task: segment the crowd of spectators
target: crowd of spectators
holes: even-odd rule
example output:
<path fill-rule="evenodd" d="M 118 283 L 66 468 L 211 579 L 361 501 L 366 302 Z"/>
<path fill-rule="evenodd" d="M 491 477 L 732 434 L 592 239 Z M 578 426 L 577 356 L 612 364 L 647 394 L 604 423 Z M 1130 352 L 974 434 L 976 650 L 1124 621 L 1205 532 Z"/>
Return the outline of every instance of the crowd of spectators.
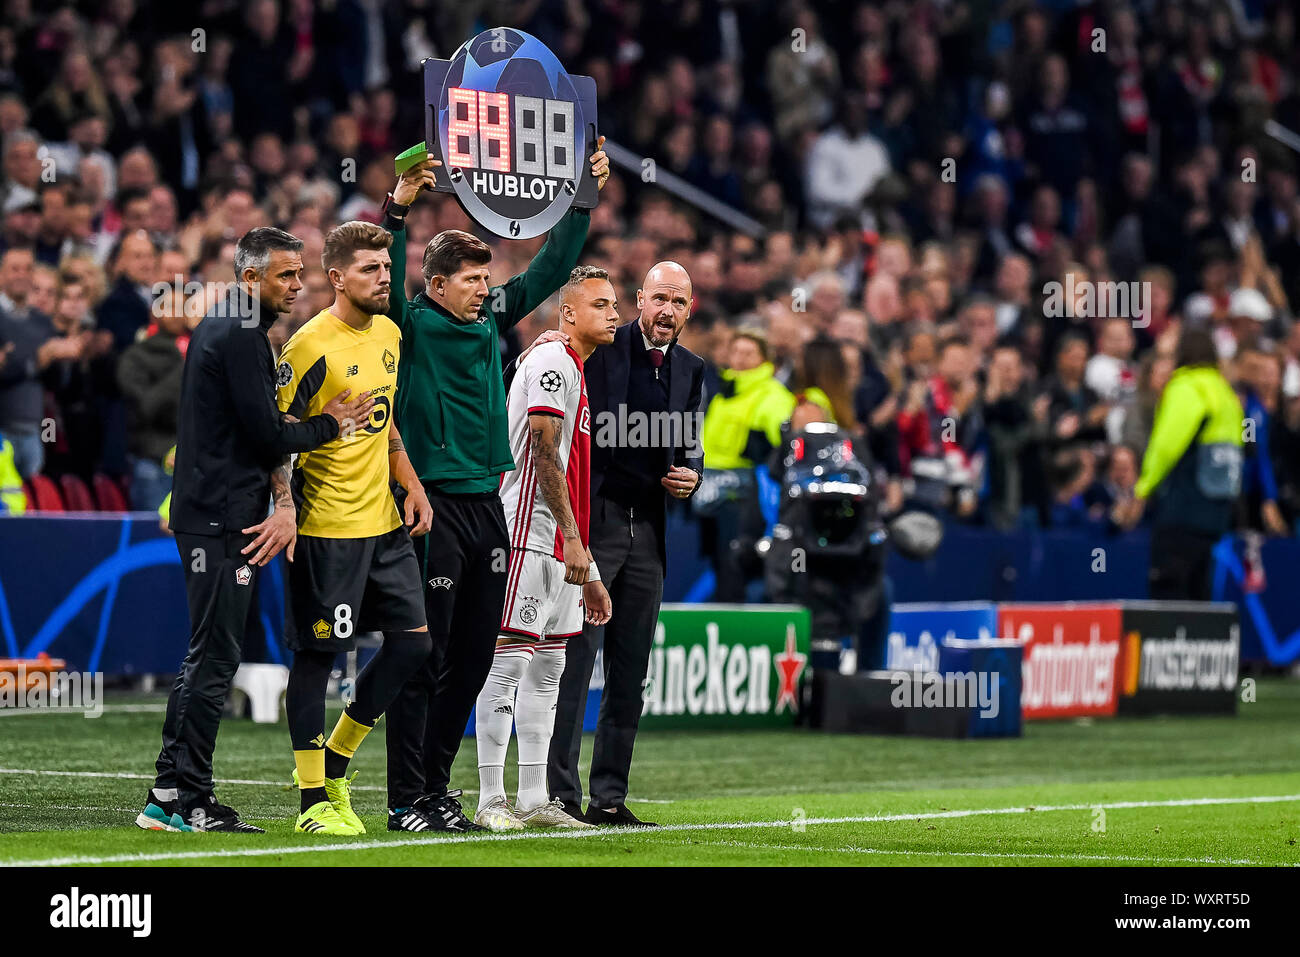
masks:
<path fill-rule="evenodd" d="M 1241 522 L 1274 534 L 1293 534 L 1300 515 L 1300 225 L 1296 153 L 1264 132 L 1267 120 L 1300 132 L 1296 14 L 1290 2 L 1093 2 L 650 0 L 282 0 L 102 0 L 58 6 L 6 0 L 0 35 L 0 427 L 22 475 L 104 472 L 127 480 L 134 507 L 154 508 L 163 495 L 188 332 L 232 273 L 234 240 L 253 225 L 276 224 L 305 240 L 305 295 L 271 332 L 276 345 L 333 298 L 318 261 L 325 231 L 346 219 L 376 220 L 393 178 L 392 156 L 423 137 L 420 59 L 451 54 L 463 39 L 502 22 L 541 37 L 571 70 L 597 79 L 601 133 L 752 218 L 752 230 L 725 224 L 680 200 L 640 169 L 616 170 L 593 214 L 586 260 L 610 269 L 627 318 L 648 266 L 672 258 L 690 271 L 695 299 L 683 342 L 711 362 L 710 391 L 722 401 L 762 380 L 764 418 L 753 430 L 775 440 L 772 418 L 829 419 L 859 434 L 888 474 L 891 506 L 910 499 L 965 522 L 1004 527 L 1106 526 L 1132 491 L 1181 328 L 1208 327 L 1250 416 L 1248 499 Z M 416 243 L 445 227 L 473 228 L 452 198 L 417 202 L 407 222 Z M 542 241 L 494 242 L 494 277 L 523 268 Z M 502 345 L 512 353 L 555 320 L 543 308 Z M 759 459 L 743 442 L 720 461 L 741 472 Z M 410 257 L 407 291 L 420 287 L 419 257 Z"/>

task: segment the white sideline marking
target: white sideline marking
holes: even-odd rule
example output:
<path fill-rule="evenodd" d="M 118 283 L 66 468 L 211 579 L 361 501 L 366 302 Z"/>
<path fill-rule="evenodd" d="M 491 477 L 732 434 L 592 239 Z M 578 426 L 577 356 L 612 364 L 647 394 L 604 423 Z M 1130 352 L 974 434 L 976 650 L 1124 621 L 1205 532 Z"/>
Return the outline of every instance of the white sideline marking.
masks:
<path fill-rule="evenodd" d="M 850 854 L 1012 859 L 1037 859 L 1071 861 L 1095 861 L 1135 863 L 1232 865 L 1247 866 L 1270 866 L 1261 861 L 1248 859 L 1233 859 L 1115 855 L 1028 852 L 976 852 L 905 850 L 860 847 L 852 845 L 833 847 L 806 845 L 771 845 L 752 842 L 730 841 L 676 841 L 667 843 L 683 846 L 713 846 L 792 851 L 824 852 Z M 1289 863 L 1280 866 L 1300 867 L 1300 863 Z"/>
<path fill-rule="evenodd" d="M 195 859 L 252 857 L 283 854 L 322 853 L 437 844 L 484 843 L 500 841 L 577 839 L 632 834 L 650 835 L 664 833 L 699 831 L 786 828 L 796 822 L 790 819 L 764 821 L 742 821 L 667 825 L 650 831 L 629 827 L 607 827 L 588 830 L 525 831 L 482 835 L 474 834 L 387 841 L 369 840 L 359 842 L 211 850 L 31 859 L 15 858 L 0 860 L 0 867 L 94 865 Z M 797 822 L 803 825 L 913 821 L 994 815 L 1043 813 L 1057 811 L 1200 806 L 1300 802 L 1300 794 L 1258 796 L 1197 798 L 1156 801 L 1136 801 L 1025 807 L 991 808 L 895 814 L 808 818 Z M 926 853 L 907 851 L 887 851 L 882 853 Z"/>
<path fill-rule="evenodd" d="M 78 771 L 10 768 L 0 768 L 0 774 L 38 775 L 72 777 L 82 777 L 154 781 L 156 776 L 147 774 L 124 772 Z M 214 779 L 214 784 L 227 784 L 276 787 L 286 789 L 293 788 L 289 778 L 281 781 L 242 779 Z M 669 804 L 676 803 L 672 800 L 654 799 L 646 799 L 633 796 L 628 799 L 629 803 Z M 386 792 L 386 787 L 374 785 L 352 785 L 351 791 Z M 461 790 L 466 794 L 479 794 L 477 789 L 466 788 Z"/>
<path fill-rule="evenodd" d="M 154 781 L 156 776 L 141 773 L 88 771 L 49 770 L 42 769 L 0 768 L 0 774 L 40 775 L 49 776 L 99 778 Z M 292 789 L 291 780 L 287 777 L 281 781 L 242 779 L 214 779 L 214 784 L 228 784 L 277 787 L 287 789 Z M 386 791 L 386 787 L 371 785 L 354 785 L 350 790 L 357 791 Z"/>
<path fill-rule="evenodd" d="M 49 809 L 54 810 L 84 811 L 122 813 L 132 813 L 135 809 L 88 805 L 72 805 L 50 804 L 35 805 L 29 804 L 0 802 L 0 808 L 9 808 L 43 810 Z"/>
<path fill-rule="evenodd" d="M 33 708 L 26 707 L 22 708 L 8 708 L 0 709 L 0 718 L 7 717 L 46 715 L 69 715 L 86 716 L 86 710 L 81 708 L 41 707 Z M 123 705 L 103 705 L 100 714 L 129 713 L 165 713 L 167 704 L 125 704 Z"/>

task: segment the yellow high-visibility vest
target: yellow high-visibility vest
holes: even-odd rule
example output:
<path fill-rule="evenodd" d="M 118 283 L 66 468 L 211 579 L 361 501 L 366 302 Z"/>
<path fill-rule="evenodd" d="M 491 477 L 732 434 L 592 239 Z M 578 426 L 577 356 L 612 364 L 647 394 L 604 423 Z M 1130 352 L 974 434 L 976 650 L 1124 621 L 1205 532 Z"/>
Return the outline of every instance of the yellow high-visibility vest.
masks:
<path fill-rule="evenodd" d="M 13 446 L 8 440 L 0 439 L 0 515 L 23 515 L 26 510 L 26 499 L 21 476 L 16 466 Z"/>

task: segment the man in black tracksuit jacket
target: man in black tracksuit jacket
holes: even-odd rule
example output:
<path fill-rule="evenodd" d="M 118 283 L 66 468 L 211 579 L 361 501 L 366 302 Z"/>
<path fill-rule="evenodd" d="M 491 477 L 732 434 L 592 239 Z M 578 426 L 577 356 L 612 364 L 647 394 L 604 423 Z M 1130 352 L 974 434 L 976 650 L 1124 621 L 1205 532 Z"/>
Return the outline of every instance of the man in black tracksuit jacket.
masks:
<path fill-rule="evenodd" d="M 286 546 L 291 560 L 297 520 L 288 482 L 288 454 L 308 451 L 338 437 L 341 429 L 365 421 L 374 405 L 365 394 L 345 404 L 346 393 L 334 398 L 321 414 L 300 423 L 281 417 L 275 398 L 277 372 L 267 332 L 279 313 L 288 312 L 301 288 L 301 242 L 282 230 L 265 227 L 252 230 L 239 241 L 235 263 L 241 283 L 203 319 L 192 336 L 182 377 L 170 523 L 181 559 L 192 630 L 189 648 L 168 701 L 156 781 L 136 822 L 144 830 L 261 831 L 242 821 L 233 809 L 217 803 L 213 793 L 212 760 L 221 712 L 238 664 L 247 626 L 252 618 L 257 571 Z M 269 519 L 266 512 L 274 483 L 276 507 Z"/>

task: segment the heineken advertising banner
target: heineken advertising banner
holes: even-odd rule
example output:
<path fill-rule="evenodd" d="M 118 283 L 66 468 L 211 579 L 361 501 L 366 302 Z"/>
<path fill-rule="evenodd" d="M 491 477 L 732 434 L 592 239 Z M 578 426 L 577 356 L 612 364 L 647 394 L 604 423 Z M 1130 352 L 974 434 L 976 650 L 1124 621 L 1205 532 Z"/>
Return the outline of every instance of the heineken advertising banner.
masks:
<path fill-rule="evenodd" d="M 643 690 L 642 729 L 725 729 L 793 726 L 801 700 L 801 683 L 805 675 L 810 641 L 810 618 L 806 608 L 790 605 L 749 606 L 716 604 L 664 605 L 661 609 L 653 641 L 647 677 Z"/>

